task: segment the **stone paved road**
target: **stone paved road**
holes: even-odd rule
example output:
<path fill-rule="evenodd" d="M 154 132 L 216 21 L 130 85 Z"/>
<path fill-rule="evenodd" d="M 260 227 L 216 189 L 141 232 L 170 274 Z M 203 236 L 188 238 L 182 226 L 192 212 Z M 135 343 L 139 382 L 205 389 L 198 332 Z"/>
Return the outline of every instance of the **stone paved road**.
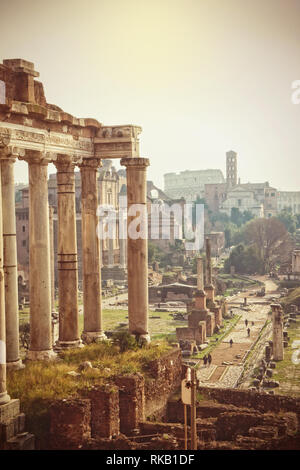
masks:
<path fill-rule="evenodd" d="M 246 309 L 240 308 L 235 308 L 234 313 L 241 315 L 241 319 L 237 323 L 234 328 L 212 352 L 212 363 L 213 373 L 209 374 L 204 366 L 198 369 L 197 375 L 200 385 L 227 388 L 231 388 L 235 386 L 243 370 L 243 364 L 249 351 L 257 339 L 267 319 L 271 301 L 267 303 L 268 293 L 272 293 L 275 297 L 276 286 L 271 280 L 259 277 L 259 280 L 264 280 L 266 287 L 266 296 L 261 302 L 266 304 L 257 304 L 258 298 L 249 295 L 251 291 L 238 295 L 233 299 L 235 303 L 239 302 L 242 303 L 244 297 L 248 296 L 248 305 Z M 250 338 L 247 332 L 247 327 L 250 328 Z M 233 344 L 231 348 L 229 342 L 232 338 Z M 249 322 L 246 328 L 245 322 L 246 318 Z"/>

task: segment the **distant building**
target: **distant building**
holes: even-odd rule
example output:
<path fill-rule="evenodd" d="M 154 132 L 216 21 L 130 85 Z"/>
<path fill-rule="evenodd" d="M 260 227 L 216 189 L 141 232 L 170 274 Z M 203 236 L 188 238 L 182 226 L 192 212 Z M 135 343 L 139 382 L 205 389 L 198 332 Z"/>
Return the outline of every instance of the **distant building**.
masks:
<path fill-rule="evenodd" d="M 226 152 L 226 183 L 222 184 L 205 184 L 205 200 L 209 210 L 213 212 L 221 211 L 226 213 L 230 216 L 232 208 L 238 208 L 241 212 L 248 210 L 256 217 L 272 217 L 277 215 L 278 211 L 278 193 L 277 189 L 270 186 L 269 182 L 259 183 L 245 183 L 241 184 L 237 174 L 237 153 L 233 151 Z"/>
<path fill-rule="evenodd" d="M 212 184 L 225 183 L 225 180 L 222 171 L 217 169 L 208 169 L 206 170 L 200 170 L 192 171 L 188 170 L 178 173 L 168 173 L 164 175 L 164 192 L 171 198 L 176 199 L 183 198 L 187 201 L 195 201 L 198 197 L 203 198 L 205 194 L 205 184 L 211 183 Z"/>
<path fill-rule="evenodd" d="M 111 160 L 104 160 L 103 165 L 98 172 L 98 189 L 99 203 L 113 207 L 115 211 L 119 211 L 119 195 L 122 195 L 122 189 L 126 184 L 126 171 L 122 169 L 118 171 L 113 167 Z M 21 195 L 20 202 L 16 203 L 16 217 L 17 251 L 18 262 L 25 270 L 29 263 L 29 188 L 25 187 L 20 190 Z M 124 278 L 124 274 L 126 257 L 126 247 L 123 242 L 120 248 L 120 239 L 116 236 L 114 240 L 105 239 L 101 241 L 101 249 L 102 275 L 103 279 L 112 278 L 117 279 L 116 276 L 120 275 L 120 280 Z M 80 283 L 82 279 L 82 249 L 81 226 L 81 184 L 80 171 L 75 171 L 75 192 L 76 214 L 77 245 L 78 263 L 78 277 Z M 58 230 L 57 209 L 57 184 L 56 173 L 49 175 L 48 184 L 48 195 L 49 205 L 54 208 L 54 248 L 55 270 L 55 277 L 57 280 L 57 234 Z M 121 247 L 124 254 L 119 252 Z"/>
<path fill-rule="evenodd" d="M 223 202 L 220 207 L 220 211 L 226 213 L 229 217 L 233 208 L 237 208 L 241 211 L 239 212 L 250 211 L 254 217 L 264 217 L 264 208 L 263 203 L 258 200 L 255 196 L 255 191 L 248 190 L 241 185 L 238 185 L 233 188 L 228 190 L 226 198 Z"/>
<path fill-rule="evenodd" d="M 264 212 L 263 217 L 269 218 L 277 215 L 278 210 L 277 197 L 277 189 L 273 187 L 270 187 L 269 182 L 262 183 L 247 183 L 240 185 L 247 190 L 253 191 L 255 199 L 259 202 L 263 204 Z"/>
<path fill-rule="evenodd" d="M 236 186 L 238 181 L 237 180 L 237 153 L 231 150 L 226 153 L 226 181 L 228 188 Z"/>
<path fill-rule="evenodd" d="M 280 211 L 284 209 L 289 208 L 291 209 L 293 215 L 298 214 L 300 214 L 300 191 L 278 191 L 277 199 L 278 205 L 278 210 Z"/>
<path fill-rule="evenodd" d="M 205 189 L 204 198 L 209 210 L 213 212 L 218 212 L 220 208 L 220 207 L 226 198 L 227 196 L 227 184 L 225 183 L 220 183 L 218 184 L 205 184 Z"/>
<path fill-rule="evenodd" d="M 147 200 L 148 222 L 148 239 L 153 243 L 162 249 L 168 251 L 171 245 L 174 245 L 176 239 L 183 239 L 182 228 L 182 219 L 178 221 L 175 214 L 168 209 L 174 204 L 180 206 L 182 215 L 184 212 L 184 206 L 185 202 L 184 198 L 176 199 L 172 199 L 150 181 L 147 181 Z M 160 213 L 158 217 L 151 217 L 151 209 L 152 205 L 156 205 Z M 155 239 L 152 236 L 153 232 L 157 234 L 159 238 Z"/>

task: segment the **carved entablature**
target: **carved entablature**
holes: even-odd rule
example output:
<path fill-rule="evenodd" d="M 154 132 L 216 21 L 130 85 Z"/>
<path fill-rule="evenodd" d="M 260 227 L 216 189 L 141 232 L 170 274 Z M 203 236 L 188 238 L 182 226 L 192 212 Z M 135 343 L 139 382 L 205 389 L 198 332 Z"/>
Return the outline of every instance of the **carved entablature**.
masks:
<path fill-rule="evenodd" d="M 94 118 L 77 118 L 55 105 L 47 103 L 42 83 L 34 80 L 39 74 L 35 70 L 33 63 L 22 59 L 9 59 L 0 64 L 0 148 L 11 146 L 26 150 L 29 155 L 28 151 L 57 155 L 71 155 L 74 162 L 79 159 L 98 158 L 104 159 L 117 158 L 136 158 L 140 157 L 139 144 L 139 135 L 142 130 L 140 126 L 128 125 L 104 126 Z"/>
<path fill-rule="evenodd" d="M 10 129 L 2 128 L 0 126 L 0 148 L 5 147 L 9 145 L 11 140 L 11 131 Z"/>
<path fill-rule="evenodd" d="M 94 146 L 92 140 L 93 139 L 85 138 L 74 139 L 72 135 L 49 132 L 42 130 L 19 125 L 14 125 L 3 122 L 0 122 L 0 146 L 11 145 L 29 150 L 36 150 L 54 154 L 60 154 L 73 155 L 75 160 L 78 157 L 84 157 L 88 158 L 94 156 Z"/>
<path fill-rule="evenodd" d="M 102 158 L 126 158 L 139 157 L 139 135 L 142 130 L 140 126 L 127 125 L 122 126 L 102 126 L 94 139 L 95 149 L 95 156 Z"/>

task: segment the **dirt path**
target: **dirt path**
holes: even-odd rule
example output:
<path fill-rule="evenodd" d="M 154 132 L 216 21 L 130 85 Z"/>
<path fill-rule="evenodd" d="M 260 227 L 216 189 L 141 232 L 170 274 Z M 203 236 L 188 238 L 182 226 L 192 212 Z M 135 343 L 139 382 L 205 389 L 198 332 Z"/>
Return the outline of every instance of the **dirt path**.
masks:
<path fill-rule="evenodd" d="M 251 289 L 247 292 L 239 294 L 232 299 L 234 303 L 234 310 L 236 314 L 241 315 L 240 319 L 231 331 L 212 352 L 212 363 L 210 367 L 214 369 L 210 375 L 208 368 L 201 365 L 198 370 L 197 375 L 201 385 L 219 387 L 234 387 L 243 370 L 243 365 L 249 352 L 258 338 L 262 329 L 266 322 L 270 308 L 271 298 L 276 296 L 275 291 L 277 287 L 275 283 L 269 279 L 262 277 L 257 278 L 266 284 L 266 297 L 260 298 L 249 295 L 258 288 Z M 236 305 L 243 303 L 244 297 L 248 299 L 246 308 Z M 248 326 L 250 329 L 250 337 L 247 331 Z M 234 340 L 231 347 L 230 344 L 230 339 Z"/>

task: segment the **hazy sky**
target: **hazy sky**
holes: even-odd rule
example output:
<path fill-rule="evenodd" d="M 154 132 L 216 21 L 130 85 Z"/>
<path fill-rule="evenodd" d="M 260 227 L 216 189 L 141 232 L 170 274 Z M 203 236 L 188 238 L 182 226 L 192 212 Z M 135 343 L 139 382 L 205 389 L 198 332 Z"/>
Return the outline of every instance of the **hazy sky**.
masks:
<path fill-rule="evenodd" d="M 7 58 L 23 58 L 34 62 L 44 84 L 47 101 L 57 105 L 78 117 L 93 117 L 105 124 L 137 124 L 143 127 L 141 138 L 141 156 L 150 157 L 149 179 L 163 187 L 163 173 L 188 169 L 221 168 L 225 174 L 225 151 L 232 149 L 238 152 L 238 171 L 242 182 L 259 182 L 268 181 L 279 189 L 300 190 L 300 106 L 291 103 L 291 85 L 294 80 L 300 80 L 300 0 L 21 0 L 0 0 L 0 60 Z M 22 162 L 16 167 L 16 178 L 19 182 L 27 178 L 26 164 Z"/>

